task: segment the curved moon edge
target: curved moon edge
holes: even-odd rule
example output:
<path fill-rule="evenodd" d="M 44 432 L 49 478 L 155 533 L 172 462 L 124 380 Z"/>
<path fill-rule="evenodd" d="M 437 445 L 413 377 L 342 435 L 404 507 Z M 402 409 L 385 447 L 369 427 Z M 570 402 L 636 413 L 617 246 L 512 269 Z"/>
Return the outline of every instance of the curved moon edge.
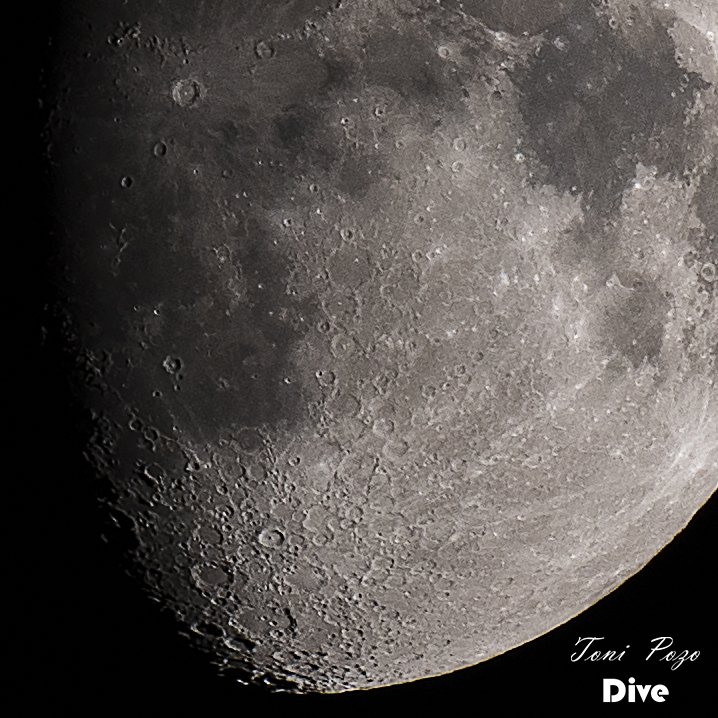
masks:
<path fill-rule="evenodd" d="M 584 610 L 632 575 L 680 531 L 715 489 L 718 472 L 718 395 L 716 391 L 718 215 L 716 10 L 707 2 L 646 3 L 640 10 L 628 2 L 296 2 L 149 5 L 131 1 L 111 10 L 84 1 L 69 4 L 56 39 L 55 61 L 48 70 L 47 160 L 56 212 L 58 298 L 48 318 L 78 368 L 72 379 L 93 421 L 87 456 L 109 488 L 108 509 L 134 541 L 131 553 L 148 587 L 223 669 L 283 691 L 336 692 L 409 681 L 475 664 L 533 639 Z"/>

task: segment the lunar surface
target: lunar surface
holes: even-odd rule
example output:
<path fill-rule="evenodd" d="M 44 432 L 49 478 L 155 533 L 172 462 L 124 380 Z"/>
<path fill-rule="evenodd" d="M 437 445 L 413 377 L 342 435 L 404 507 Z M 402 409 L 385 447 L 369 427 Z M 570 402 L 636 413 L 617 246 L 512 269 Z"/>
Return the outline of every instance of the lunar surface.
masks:
<path fill-rule="evenodd" d="M 247 680 L 297 692 L 336 692 L 408 681 L 474 664 L 533 639 L 584 610 L 646 564 L 689 520 L 715 489 L 718 473 L 718 95 L 718 5 L 712 0 L 423 0 L 219 0 L 212 2 L 64 2 L 47 77 L 47 164 L 54 190 L 57 297 L 47 316 L 77 368 L 70 380 L 93 422 L 86 449 L 104 502 L 148 591 L 220 668 Z"/>

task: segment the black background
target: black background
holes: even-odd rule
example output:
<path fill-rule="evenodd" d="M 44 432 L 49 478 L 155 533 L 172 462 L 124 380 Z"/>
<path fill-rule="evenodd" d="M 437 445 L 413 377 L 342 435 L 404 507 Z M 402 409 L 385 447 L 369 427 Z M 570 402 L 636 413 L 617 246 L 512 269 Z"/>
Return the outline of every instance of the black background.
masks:
<path fill-rule="evenodd" d="M 66 368 L 51 343 L 42 346 L 42 310 L 49 296 L 46 259 L 53 242 L 45 206 L 39 138 L 43 112 L 37 109 L 37 75 L 53 16 L 33 8 L 13 26 L 22 45 L 13 77 L 22 69 L 28 77 L 17 84 L 23 110 L 14 105 L 12 113 L 28 136 L 24 160 L 9 195 L 11 213 L 18 213 L 20 231 L 10 233 L 5 279 L 14 326 L 5 331 L 12 367 L 6 375 L 7 419 L 5 462 L 7 540 L 5 556 L 10 566 L 8 586 L 16 607 L 4 617 L 14 676 L 3 682 L 17 705 L 9 715 L 142 715 L 239 714 L 260 711 L 337 715 L 351 708 L 408 712 L 462 709 L 472 716 L 489 710 L 498 715 L 514 715 L 527 708 L 559 713 L 641 711 L 640 706 L 601 704 L 601 678 L 634 676 L 639 683 L 665 683 L 671 692 L 665 704 L 651 706 L 651 713 L 674 715 L 714 702 L 716 667 L 716 588 L 711 584 L 715 574 L 718 503 L 715 497 L 697 514 L 687 528 L 637 575 L 585 613 L 549 634 L 479 666 L 401 686 L 330 696 L 271 694 L 221 679 L 176 634 L 172 623 L 119 568 L 115 555 L 100 539 L 101 525 L 94 501 L 92 480 L 81 459 L 81 434 L 62 381 Z M 569 659 L 579 636 L 605 636 L 607 647 L 633 646 L 621 664 L 573 664 Z M 667 665 L 644 662 L 651 637 L 673 635 L 677 647 L 702 651 L 699 660 L 672 672 Z"/>

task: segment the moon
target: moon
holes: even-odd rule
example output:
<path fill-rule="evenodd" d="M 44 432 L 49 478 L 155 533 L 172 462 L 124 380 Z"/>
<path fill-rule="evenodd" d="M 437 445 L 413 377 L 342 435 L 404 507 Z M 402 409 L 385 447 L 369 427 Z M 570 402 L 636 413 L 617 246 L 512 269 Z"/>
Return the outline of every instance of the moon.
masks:
<path fill-rule="evenodd" d="M 478 663 L 538 637 L 586 609 L 634 574 L 679 532 L 715 489 L 718 472 L 718 163 L 718 9 L 708 0 L 632 3 L 627 0 L 295 1 L 95 3 L 81 0 L 63 5 L 47 76 L 46 162 L 54 193 L 56 301 L 50 314 L 76 370 L 68 379 L 92 419 L 86 448 L 104 503 L 145 586 L 220 669 L 277 690 L 329 693 L 410 681 Z"/>

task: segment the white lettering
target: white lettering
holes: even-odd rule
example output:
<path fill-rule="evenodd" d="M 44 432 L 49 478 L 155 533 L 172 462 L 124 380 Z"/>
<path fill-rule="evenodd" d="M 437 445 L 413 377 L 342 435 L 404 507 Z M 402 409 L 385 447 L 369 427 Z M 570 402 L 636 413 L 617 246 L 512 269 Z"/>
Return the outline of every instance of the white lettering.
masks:
<path fill-rule="evenodd" d="M 635 679 L 632 677 L 628 679 L 628 687 L 622 680 L 610 678 L 603 679 L 603 702 L 619 702 L 625 699 L 630 703 L 640 702 L 645 703 L 648 698 L 656 702 L 665 702 L 665 698 L 669 693 L 668 689 L 665 685 L 659 684 L 652 686 L 649 684 L 644 685 L 635 683 Z"/>

